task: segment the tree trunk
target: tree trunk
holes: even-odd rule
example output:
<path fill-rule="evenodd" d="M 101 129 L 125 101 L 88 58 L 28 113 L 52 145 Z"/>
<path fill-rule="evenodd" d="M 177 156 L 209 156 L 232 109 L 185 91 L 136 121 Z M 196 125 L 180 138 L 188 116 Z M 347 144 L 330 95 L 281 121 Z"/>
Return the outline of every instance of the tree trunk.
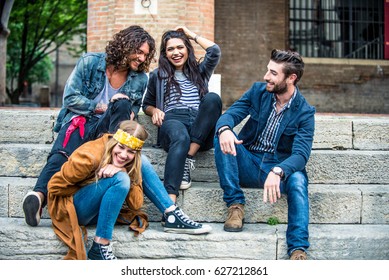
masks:
<path fill-rule="evenodd" d="M 0 6 L 0 106 L 3 106 L 6 102 L 7 97 L 6 92 L 6 68 L 7 38 L 10 32 L 7 27 L 10 13 L 14 2 L 14 0 L 4 0 L 6 1 L 1 1 Z"/>
<path fill-rule="evenodd" d="M 12 95 L 11 98 L 11 103 L 14 104 L 20 104 L 19 98 L 20 96 L 16 90 Z"/>

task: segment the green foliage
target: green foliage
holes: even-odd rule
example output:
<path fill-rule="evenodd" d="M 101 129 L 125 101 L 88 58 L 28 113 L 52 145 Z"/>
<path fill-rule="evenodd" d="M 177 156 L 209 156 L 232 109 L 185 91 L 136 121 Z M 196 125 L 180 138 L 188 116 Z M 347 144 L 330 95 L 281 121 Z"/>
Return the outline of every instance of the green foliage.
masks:
<path fill-rule="evenodd" d="M 276 217 L 270 217 L 267 221 L 268 224 L 271 225 L 276 225 L 280 223 L 279 219 Z"/>
<path fill-rule="evenodd" d="M 76 36 L 86 37 L 87 6 L 87 0 L 19 0 L 14 3 L 10 16 L 8 28 L 12 31 L 7 40 L 7 86 L 8 84 L 7 92 L 13 103 L 18 103 L 19 96 L 23 90 L 23 82 L 27 80 L 29 84 L 36 82 L 48 82 L 53 66 L 48 55 L 56 50 L 63 45 L 67 45 Z M 72 54 L 77 55 L 86 50 L 86 40 L 81 39 L 82 42 L 78 49 L 73 46 L 71 50 Z"/>

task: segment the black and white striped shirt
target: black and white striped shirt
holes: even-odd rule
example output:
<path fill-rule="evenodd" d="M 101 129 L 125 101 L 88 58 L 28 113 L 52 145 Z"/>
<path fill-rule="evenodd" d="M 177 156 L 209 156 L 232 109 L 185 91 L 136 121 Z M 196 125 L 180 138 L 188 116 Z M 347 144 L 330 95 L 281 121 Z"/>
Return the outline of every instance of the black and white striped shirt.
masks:
<path fill-rule="evenodd" d="M 165 95 L 164 104 L 164 112 L 167 112 L 173 109 L 187 109 L 189 108 L 198 110 L 200 102 L 199 93 L 197 87 L 181 72 L 183 71 L 176 70 L 175 75 L 176 80 L 178 83 L 181 90 L 181 97 L 173 85 L 171 89 L 169 95 Z M 167 82 L 165 80 L 165 88 Z"/>

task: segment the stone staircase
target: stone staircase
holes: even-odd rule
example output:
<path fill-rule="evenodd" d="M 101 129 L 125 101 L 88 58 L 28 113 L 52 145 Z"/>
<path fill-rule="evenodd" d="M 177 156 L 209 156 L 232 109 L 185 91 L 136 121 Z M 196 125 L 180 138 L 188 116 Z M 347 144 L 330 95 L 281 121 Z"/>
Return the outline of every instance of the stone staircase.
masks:
<path fill-rule="evenodd" d="M 307 167 L 310 178 L 309 192 L 310 198 L 310 247 L 308 255 L 309 259 L 350 260 L 389 260 L 389 115 L 337 115 L 317 114 L 313 151 Z M 150 226 L 142 235 L 135 237 L 126 226 L 116 226 L 114 233 L 114 251 L 119 259 L 249 259 L 266 260 L 287 259 L 285 234 L 287 219 L 287 206 L 285 196 L 274 205 L 262 203 L 262 189 L 247 189 L 246 223 L 242 233 L 228 233 L 223 231 L 223 223 L 226 217 L 226 210 L 218 180 L 212 150 L 196 155 L 196 168 L 192 173 L 193 186 L 181 193 L 178 203 L 191 218 L 211 225 L 214 229 L 210 234 L 198 236 L 165 233 L 159 222 L 162 215 L 146 197 L 144 207 L 151 221 Z M 0 259 L 24 260 L 31 259 L 61 259 L 68 249 L 57 239 L 51 227 L 51 221 L 45 208 L 40 226 L 33 228 L 25 224 L 21 205 L 25 193 L 32 189 L 45 161 L 56 135 L 51 131 L 59 109 L 25 108 L 0 108 Z M 147 116 L 139 115 L 139 122 L 145 125 L 151 135 L 143 151 L 150 158 L 158 173 L 162 178 L 166 153 L 162 150 L 151 147 L 156 137 L 156 130 Z M 268 224 L 269 218 L 277 218 L 280 223 L 275 225 Z M 90 241 L 94 233 L 94 227 L 88 227 Z"/>

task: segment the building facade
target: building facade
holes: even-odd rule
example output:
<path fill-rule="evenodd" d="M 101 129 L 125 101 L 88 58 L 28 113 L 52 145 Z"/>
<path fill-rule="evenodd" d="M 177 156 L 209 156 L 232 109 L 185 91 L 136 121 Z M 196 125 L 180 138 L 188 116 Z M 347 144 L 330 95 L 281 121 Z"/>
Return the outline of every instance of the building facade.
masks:
<path fill-rule="evenodd" d="M 185 25 L 197 33 L 213 40 L 221 46 L 223 59 L 214 72 L 221 75 L 221 91 L 224 107 L 227 108 L 249 88 L 254 81 L 263 80 L 271 50 L 275 48 L 285 49 L 290 48 L 300 52 L 303 56 L 306 64 L 304 76 L 299 84 L 301 90 L 311 104 L 315 106 L 318 112 L 355 113 L 389 113 L 389 44 L 389 38 L 384 36 L 389 32 L 389 12 L 387 0 L 315 0 L 311 1 L 293 0 L 123 0 L 88 0 L 88 28 L 87 35 L 88 51 L 104 51 L 105 45 L 115 32 L 133 24 L 141 25 L 155 38 L 158 48 L 162 32 L 180 25 Z M 203 52 L 197 48 L 197 57 L 201 58 Z"/>

